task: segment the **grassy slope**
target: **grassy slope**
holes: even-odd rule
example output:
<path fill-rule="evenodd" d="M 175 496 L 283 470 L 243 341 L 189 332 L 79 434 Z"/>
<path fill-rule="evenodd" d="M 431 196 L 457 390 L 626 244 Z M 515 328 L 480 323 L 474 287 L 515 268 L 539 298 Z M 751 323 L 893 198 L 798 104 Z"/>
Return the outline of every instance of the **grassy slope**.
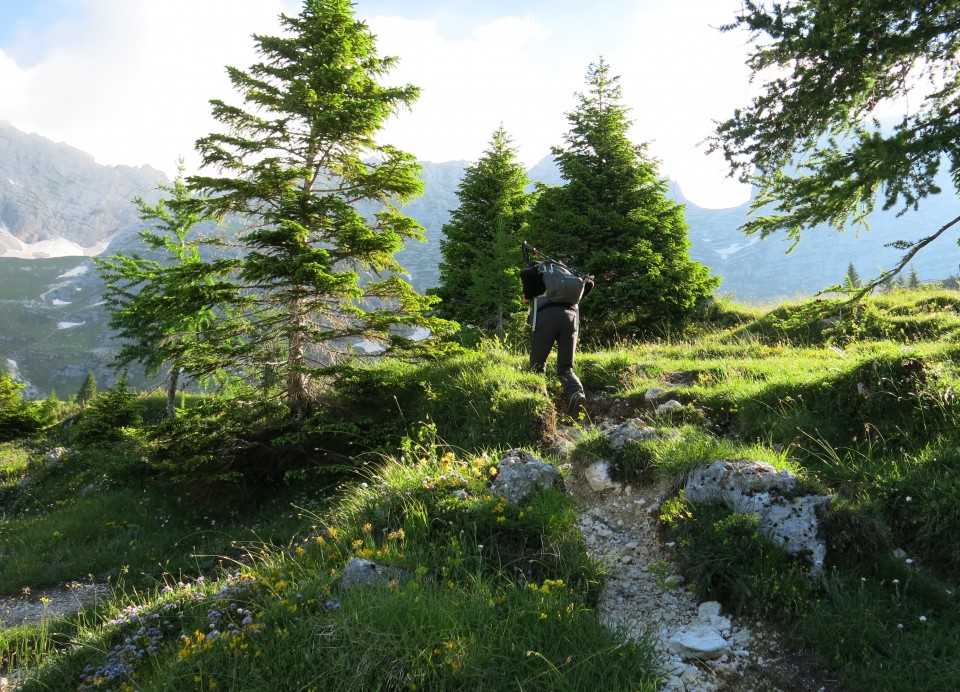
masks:
<path fill-rule="evenodd" d="M 0 503 L 9 510 L 0 521 L 0 591 L 94 575 L 117 584 L 115 601 L 76 620 L 4 632 L 0 653 L 48 663 L 37 689 L 66 689 L 120 671 L 112 684 L 161 689 L 193 687 L 241 689 L 281 675 L 303 687 L 482 688 L 482 675 L 502 674 L 501 686 L 543 690 L 584 688 L 637 689 L 654 685 L 646 646 L 626 647 L 600 628 L 591 609 L 601 571 L 581 551 L 568 498 L 551 492 L 525 508 L 506 507 L 484 492 L 484 481 L 500 450 L 519 445 L 534 450 L 552 425 L 552 411 L 537 379 L 523 372 L 523 355 L 492 348 L 437 364 L 387 366 L 345 380 L 329 413 L 337 416 L 341 454 L 380 446 L 353 458 L 363 463 L 365 483 L 330 488 L 321 452 L 267 494 L 202 506 L 162 485 L 139 464 L 138 438 L 57 464 L 41 463 L 21 448 L 8 446 L 0 463 Z M 950 689 L 960 684 L 960 605 L 955 595 L 960 553 L 960 430 L 955 396 L 960 370 L 954 336 L 960 327 L 960 298 L 953 292 L 926 292 L 885 295 L 856 310 L 833 310 L 830 319 L 810 321 L 811 304 L 786 305 L 764 312 L 721 306 L 696 338 L 583 353 L 578 368 L 598 412 L 641 418 L 681 434 L 611 452 L 598 434 L 587 435 L 573 454 L 577 464 L 602 457 L 632 483 L 656 473 L 679 479 L 692 465 L 720 458 L 760 458 L 792 469 L 808 483 L 838 496 L 827 522 L 831 552 L 827 580 L 813 585 L 799 565 L 768 546 L 750 522 L 717 508 L 668 503 L 664 518 L 680 544 L 689 576 L 702 595 L 785 625 L 799 644 L 814 649 L 848 689 Z M 412 578 L 373 592 L 340 594 L 335 579 L 349 556 L 365 556 L 403 568 Z M 686 405 L 668 419 L 654 418 L 644 395 L 653 386 Z M 84 644 L 74 651 L 55 653 L 67 640 Z"/>
<path fill-rule="evenodd" d="M 9 358 L 19 363 L 21 375 L 45 393 L 58 389 L 60 398 L 75 394 L 88 370 L 96 368 L 103 359 L 91 357 L 81 362 L 75 362 L 79 354 L 88 354 L 103 346 L 102 340 L 106 331 L 106 315 L 89 307 L 98 300 L 91 296 L 86 281 L 58 277 L 89 261 L 85 258 L 66 257 L 34 261 L 0 257 L 0 368 L 6 369 L 5 360 Z M 54 372 L 53 363 L 58 367 L 66 362 L 75 365 L 70 373 Z M 53 292 L 55 286 L 65 286 L 62 294 Z M 61 322 L 79 325 L 60 329 Z M 64 305 L 52 302 L 59 296 Z"/>

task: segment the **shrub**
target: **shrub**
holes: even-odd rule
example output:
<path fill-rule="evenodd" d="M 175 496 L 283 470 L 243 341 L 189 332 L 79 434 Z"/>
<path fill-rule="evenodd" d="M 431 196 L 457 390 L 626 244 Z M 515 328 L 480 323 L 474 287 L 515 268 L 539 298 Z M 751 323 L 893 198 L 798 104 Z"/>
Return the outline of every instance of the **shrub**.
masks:
<path fill-rule="evenodd" d="M 21 391 L 24 385 L 14 381 L 8 373 L 0 373 L 0 441 L 7 441 L 28 436 L 45 428 L 52 422 L 55 409 L 47 402 L 25 402 L 21 397 Z"/>
<path fill-rule="evenodd" d="M 142 420 L 142 411 L 138 401 L 138 395 L 129 388 L 126 375 L 118 379 L 113 388 L 97 396 L 82 414 L 71 432 L 73 442 L 83 445 L 96 446 L 121 441 L 125 436 L 124 429 L 139 425 Z"/>

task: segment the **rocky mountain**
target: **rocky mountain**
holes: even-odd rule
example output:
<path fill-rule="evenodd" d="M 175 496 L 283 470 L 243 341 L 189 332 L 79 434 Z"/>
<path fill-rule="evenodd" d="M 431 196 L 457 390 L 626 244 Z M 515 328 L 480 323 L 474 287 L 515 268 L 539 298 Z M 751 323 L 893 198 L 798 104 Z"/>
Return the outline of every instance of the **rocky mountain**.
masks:
<path fill-rule="evenodd" d="M 149 167 L 107 166 L 97 165 L 92 156 L 63 144 L 58 144 L 39 136 L 22 133 L 8 123 L 0 122 L 0 256 L 35 258 L 71 254 L 97 254 L 103 251 L 111 238 L 132 229 L 139 220 L 131 200 L 139 195 L 150 202 L 157 198 L 157 183 L 167 181 L 163 173 Z"/>
<path fill-rule="evenodd" d="M 0 365 L 33 385 L 35 396 L 55 390 L 63 397 L 75 393 L 88 369 L 96 373 L 101 387 L 109 386 L 114 375 L 108 366 L 113 348 L 101 299 L 102 285 L 94 270 L 91 255 L 138 251 L 140 222 L 132 201 L 137 196 L 154 203 L 158 196 L 157 183 L 168 182 L 162 173 L 149 167 L 100 166 L 90 155 L 0 123 Z M 864 278 L 892 265 L 900 253 L 883 245 L 898 239 L 923 237 L 960 214 L 957 198 L 950 193 L 925 201 L 920 211 L 899 217 L 891 212 L 877 212 L 870 217 L 872 231 L 860 234 L 819 229 L 807 232 L 792 253 L 786 254 L 789 244 L 783 237 L 747 238 L 738 229 L 747 218 L 748 204 L 728 209 L 704 209 L 687 200 L 676 183 L 669 183 L 669 196 L 685 206 L 691 244 L 690 255 L 723 279 L 720 292 L 745 302 L 765 302 L 808 295 L 843 280 L 851 261 Z M 425 228 L 426 242 L 409 244 L 397 255 L 417 290 L 424 291 L 437 283 L 442 228 L 458 204 L 457 189 L 467 161 L 438 163 L 422 162 L 425 193 L 402 209 Z M 912 264 L 923 281 L 956 276 L 959 261 L 955 233 L 920 253 Z M 527 172 L 533 182 L 562 184 L 556 164 L 548 157 Z M 951 182 L 945 180 L 943 189 L 953 190 Z"/>

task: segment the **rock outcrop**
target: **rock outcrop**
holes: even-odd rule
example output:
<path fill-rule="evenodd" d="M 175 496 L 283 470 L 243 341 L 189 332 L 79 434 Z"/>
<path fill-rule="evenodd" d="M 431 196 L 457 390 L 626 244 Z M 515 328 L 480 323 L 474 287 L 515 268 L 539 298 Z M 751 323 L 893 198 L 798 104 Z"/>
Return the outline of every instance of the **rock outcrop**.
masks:
<path fill-rule="evenodd" d="M 826 543 L 821 535 L 817 509 L 830 500 L 829 496 L 796 493 L 797 478 L 787 470 L 778 471 L 769 463 L 747 460 L 733 461 L 717 461 L 694 469 L 689 476 L 683 492 L 690 502 L 717 501 L 722 502 L 738 513 L 758 515 L 760 531 L 791 554 L 804 556 L 811 562 L 811 576 L 821 577 L 826 553 Z"/>
<path fill-rule="evenodd" d="M 37 135 L 24 134 L 6 122 L 0 122 L 0 255 L 21 253 L 34 246 L 38 257 L 55 256 L 57 246 L 72 245 L 79 249 L 70 254 L 81 254 L 82 249 L 103 247 L 111 237 L 140 223 L 139 216 L 133 201 L 138 196 L 148 201 L 159 199 L 158 183 L 168 181 L 163 173 L 150 167 L 106 166 L 97 164 L 92 156 L 64 144 L 58 144 Z"/>

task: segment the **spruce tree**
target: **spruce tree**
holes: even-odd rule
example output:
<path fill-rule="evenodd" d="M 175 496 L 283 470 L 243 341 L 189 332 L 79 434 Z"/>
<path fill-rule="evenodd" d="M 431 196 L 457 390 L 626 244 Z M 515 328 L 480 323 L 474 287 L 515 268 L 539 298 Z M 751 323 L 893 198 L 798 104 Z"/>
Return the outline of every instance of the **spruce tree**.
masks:
<path fill-rule="evenodd" d="M 915 267 L 911 266 L 906 283 L 908 288 L 912 290 L 917 290 L 922 287 L 922 283 L 920 279 L 919 275 Z"/>
<path fill-rule="evenodd" d="M 245 254 L 239 278 L 255 301 L 245 355 L 253 367 L 283 383 L 285 401 L 295 419 L 308 415 L 321 374 L 356 352 L 355 344 L 364 340 L 381 346 L 380 354 L 413 343 L 405 337 L 404 327 L 425 327 L 436 334 L 447 328 L 442 321 L 424 315 L 435 299 L 420 296 L 401 276 L 406 273 L 393 256 L 406 240 L 424 238 L 419 223 L 402 215 L 396 205 L 421 193 L 420 168 L 411 155 L 375 141 L 374 136 L 396 112 L 409 107 L 419 94 L 416 86 L 385 86 L 382 82 L 397 61 L 392 57 L 378 57 L 374 37 L 365 24 L 355 19 L 350 0 L 306 0 L 298 17 L 281 15 L 284 36 L 253 36 L 260 60 L 246 71 L 228 67 L 229 78 L 243 99 L 243 107 L 213 100 L 213 117 L 227 130 L 197 140 L 204 167 L 222 175 L 196 175 L 189 182 L 207 198 L 206 210 L 215 215 L 237 214 L 247 223 L 240 236 Z M 354 205 L 373 202 L 381 210 L 366 220 Z"/>
<path fill-rule="evenodd" d="M 182 374 L 198 382 L 219 376 L 232 362 L 228 350 L 247 329 L 239 311 L 244 301 L 231 277 L 239 263 L 232 259 L 203 260 L 200 240 L 190 237 L 203 218 L 196 208 L 201 201 L 192 196 L 182 177 L 178 176 L 172 186 L 159 185 L 165 196 L 154 207 L 137 198 L 136 202 L 140 218 L 152 227 L 138 233 L 148 256 L 119 254 L 94 260 L 106 286 L 104 297 L 110 316 L 110 325 L 120 339 L 121 348 L 113 363 L 121 371 L 134 362 L 142 363 L 148 376 L 165 369 L 167 378 L 167 416 L 175 416 L 175 399 Z"/>
<path fill-rule="evenodd" d="M 437 309 L 443 317 L 472 325 L 503 337 L 511 316 L 523 311 L 519 273 L 520 246 L 532 195 L 524 190 L 530 183 L 524 168 L 518 160 L 511 140 L 502 125 L 494 133 L 488 148 L 474 165 L 468 166 L 458 188 L 459 206 L 452 212 L 450 221 L 443 227 L 444 238 L 440 242 L 441 256 L 439 286 L 432 292 L 442 299 Z"/>
<path fill-rule="evenodd" d="M 82 383 L 77 395 L 76 400 L 79 405 L 85 406 L 91 402 L 97 395 L 97 388 L 96 377 L 92 371 L 88 371 L 87 375 Z"/>
<path fill-rule="evenodd" d="M 862 287 L 862 280 L 853 263 L 850 261 L 845 278 L 844 283 L 847 288 L 856 289 Z"/>
<path fill-rule="evenodd" d="M 667 185 L 658 175 L 657 162 L 648 155 L 645 144 L 633 144 L 628 138 L 628 109 L 622 105 L 619 78 L 603 60 L 589 66 L 586 81 L 588 92 L 579 94 L 577 108 L 566 115 L 572 127 L 565 137 L 566 145 L 552 150 L 566 184 L 542 190 L 530 218 L 531 237 L 542 252 L 596 278 L 596 288 L 581 305 L 582 320 L 593 327 L 595 336 L 636 333 L 664 327 L 687 318 L 699 303 L 710 296 L 720 279 L 710 277 L 708 268 L 690 259 L 686 225 L 682 207 L 666 197 Z"/>

